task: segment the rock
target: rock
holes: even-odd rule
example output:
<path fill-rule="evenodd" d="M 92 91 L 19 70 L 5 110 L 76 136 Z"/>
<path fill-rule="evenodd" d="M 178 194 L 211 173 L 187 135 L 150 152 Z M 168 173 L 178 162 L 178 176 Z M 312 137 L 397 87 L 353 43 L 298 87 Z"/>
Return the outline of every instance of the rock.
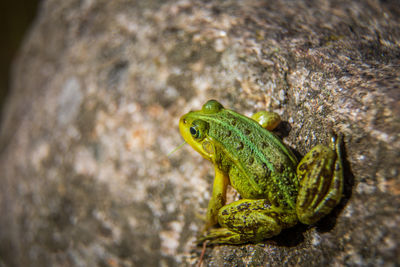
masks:
<path fill-rule="evenodd" d="M 209 266 L 347 265 L 351 266 L 396 265 L 400 260 L 400 119 L 400 22 L 400 10 L 395 1 L 295 1 L 131 1 L 47 0 L 42 3 L 38 16 L 15 62 L 11 94 L 4 112 L 1 131 L 0 180 L 0 266 L 191 266 L 198 262 L 201 250 L 192 243 L 203 224 L 198 215 L 204 214 L 211 191 L 213 167 L 187 145 L 167 158 L 168 153 L 182 142 L 177 126 L 179 117 L 190 109 L 198 109 L 207 99 L 216 98 L 226 106 L 248 115 L 264 108 L 282 114 L 284 141 L 301 156 L 318 143 L 328 143 L 331 131 L 344 133 L 346 185 L 343 200 L 334 211 L 315 226 L 298 225 L 263 243 L 207 248 L 203 262 Z"/>

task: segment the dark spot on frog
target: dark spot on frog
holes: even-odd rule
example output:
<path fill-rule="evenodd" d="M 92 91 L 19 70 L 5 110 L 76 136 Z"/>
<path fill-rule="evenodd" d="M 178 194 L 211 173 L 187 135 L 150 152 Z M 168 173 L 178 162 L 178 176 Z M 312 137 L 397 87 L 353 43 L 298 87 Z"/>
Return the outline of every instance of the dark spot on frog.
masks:
<path fill-rule="evenodd" d="M 264 149 L 268 147 L 266 146 L 268 146 L 266 142 L 262 142 L 262 148 Z"/>
<path fill-rule="evenodd" d="M 317 161 L 316 166 L 318 169 L 321 168 L 322 163 L 319 159 L 319 161 Z"/>
<path fill-rule="evenodd" d="M 300 165 L 299 164 L 298 168 L 300 171 L 304 171 L 308 169 L 308 164 L 304 163 Z"/>
<path fill-rule="evenodd" d="M 248 162 L 250 165 L 254 163 L 254 158 L 252 157 L 250 157 Z"/>
<path fill-rule="evenodd" d="M 246 135 L 248 135 L 252 132 L 248 129 L 244 129 L 244 134 Z"/>
<path fill-rule="evenodd" d="M 235 126 L 237 124 L 236 120 L 232 120 L 231 123 L 232 126 Z"/>
<path fill-rule="evenodd" d="M 312 157 L 314 158 L 318 157 L 320 153 L 318 151 L 314 150 L 312 153 Z"/>
<path fill-rule="evenodd" d="M 264 175 L 268 176 L 270 172 L 270 171 L 266 163 L 264 161 L 262 164 L 262 167 L 266 174 Z"/>
<path fill-rule="evenodd" d="M 238 204 L 237 209 L 238 211 L 242 211 L 248 209 L 250 205 L 250 203 L 243 203 L 239 205 Z"/>
<path fill-rule="evenodd" d="M 249 210 L 254 211 L 262 210 L 262 207 L 256 206 L 251 206 Z"/>
<path fill-rule="evenodd" d="M 328 167 L 321 169 L 320 175 L 325 178 L 327 178 L 332 177 L 333 173 L 332 173 L 330 168 Z"/>
<path fill-rule="evenodd" d="M 279 162 L 278 162 L 273 166 L 275 167 L 275 171 L 280 173 L 283 172 L 284 168 L 283 164 Z"/>
<path fill-rule="evenodd" d="M 229 214 L 227 210 L 225 208 L 222 212 L 222 215 L 228 215 Z"/>
<path fill-rule="evenodd" d="M 232 133 L 229 129 L 227 132 L 226 130 L 226 136 L 229 137 L 230 137 Z"/>
<path fill-rule="evenodd" d="M 269 215 L 270 217 L 277 218 L 279 217 L 277 213 L 275 212 L 270 212 Z"/>
<path fill-rule="evenodd" d="M 218 194 L 217 197 L 217 201 L 220 203 L 224 203 L 225 202 L 225 198 L 223 194 L 221 193 L 222 194 Z"/>
<path fill-rule="evenodd" d="M 244 144 L 241 142 L 239 142 L 236 148 L 238 150 L 242 150 L 244 148 Z"/>
<path fill-rule="evenodd" d="M 284 185 L 289 185 L 290 184 L 289 179 L 284 176 L 282 176 L 282 181 Z"/>
<path fill-rule="evenodd" d="M 270 208 L 271 207 L 270 203 L 266 200 L 264 200 L 263 204 L 264 208 Z"/>

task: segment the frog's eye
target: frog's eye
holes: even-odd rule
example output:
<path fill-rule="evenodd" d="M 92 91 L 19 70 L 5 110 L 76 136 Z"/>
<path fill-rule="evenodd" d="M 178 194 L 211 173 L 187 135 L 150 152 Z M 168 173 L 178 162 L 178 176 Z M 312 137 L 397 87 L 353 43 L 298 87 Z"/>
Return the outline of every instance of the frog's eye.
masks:
<path fill-rule="evenodd" d="M 204 113 L 209 114 L 216 113 L 223 109 L 224 107 L 218 101 L 214 100 L 209 100 L 203 105 L 202 110 Z"/>
<path fill-rule="evenodd" d="M 204 138 L 206 135 L 208 128 L 208 123 L 204 121 L 200 120 L 197 120 L 193 121 L 192 125 L 189 129 L 190 133 L 195 139 L 200 140 L 204 139 Z"/>
<path fill-rule="evenodd" d="M 191 128 L 190 126 L 190 132 L 193 137 L 197 138 L 199 134 L 199 131 L 196 127 L 192 126 Z"/>

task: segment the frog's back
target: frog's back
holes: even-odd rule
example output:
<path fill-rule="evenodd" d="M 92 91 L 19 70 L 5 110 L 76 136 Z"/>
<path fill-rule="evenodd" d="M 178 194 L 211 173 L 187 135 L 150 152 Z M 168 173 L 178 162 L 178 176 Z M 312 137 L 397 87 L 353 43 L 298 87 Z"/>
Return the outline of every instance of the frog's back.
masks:
<path fill-rule="evenodd" d="M 297 160 L 291 151 L 282 143 L 280 139 L 270 132 L 261 127 L 256 121 L 230 110 L 224 109 L 218 113 L 207 116 L 209 121 L 210 128 L 208 134 L 215 140 L 215 144 L 218 155 L 217 157 L 218 163 L 224 171 L 228 171 L 232 184 L 244 198 L 269 198 L 271 202 L 276 202 L 278 206 L 281 198 L 283 203 L 294 202 L 297 192 L 298 187 L 296 173 Z"/>

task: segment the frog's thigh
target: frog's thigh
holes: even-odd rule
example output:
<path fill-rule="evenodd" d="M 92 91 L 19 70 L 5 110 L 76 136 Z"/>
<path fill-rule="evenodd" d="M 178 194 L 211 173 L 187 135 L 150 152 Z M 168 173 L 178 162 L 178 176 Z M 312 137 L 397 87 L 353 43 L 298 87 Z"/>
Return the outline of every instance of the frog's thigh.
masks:
<path fill-rule="evenodd" d="M 342 161 L 340 149 L 340 140 L 333 139 L 332 144 L 332 148 L 320 145 L 313 148 L 301 161 L 298 166 L 297 171 L 300 187 L 296 203 L 296 211 L 300 221 L 306 224 L 312 224 L 316 222 L 321 218 L 329 213 L 339 202 L 341 198 L 343 185 L 343 180 Z"/>
<path fill-rule="evenodd" d="M 252 115 L 251 118 L 258 122 L 262 127 L 268 130 L 272 130 L 276 128 L 280 122 L 281 120 L 280 116 L 276 113 L 265 111 L 261 111 Z"/>
<path fill-rule="evenodd" d="M 295 213 L 286 213 L 281 210 L 269 205 L 265 200 L 255 200 L 243 199 L 225 206 L 221 208 L 218 214 L 218 222 L 222 228 L 213 229 L 205 239 L 212 239 L 211 243 L 217 243 L 238 244 L 248 242 L 257 242 L 262 240 L 279 234 L 282 229 L 295 224 L 297 220 Z"/>

